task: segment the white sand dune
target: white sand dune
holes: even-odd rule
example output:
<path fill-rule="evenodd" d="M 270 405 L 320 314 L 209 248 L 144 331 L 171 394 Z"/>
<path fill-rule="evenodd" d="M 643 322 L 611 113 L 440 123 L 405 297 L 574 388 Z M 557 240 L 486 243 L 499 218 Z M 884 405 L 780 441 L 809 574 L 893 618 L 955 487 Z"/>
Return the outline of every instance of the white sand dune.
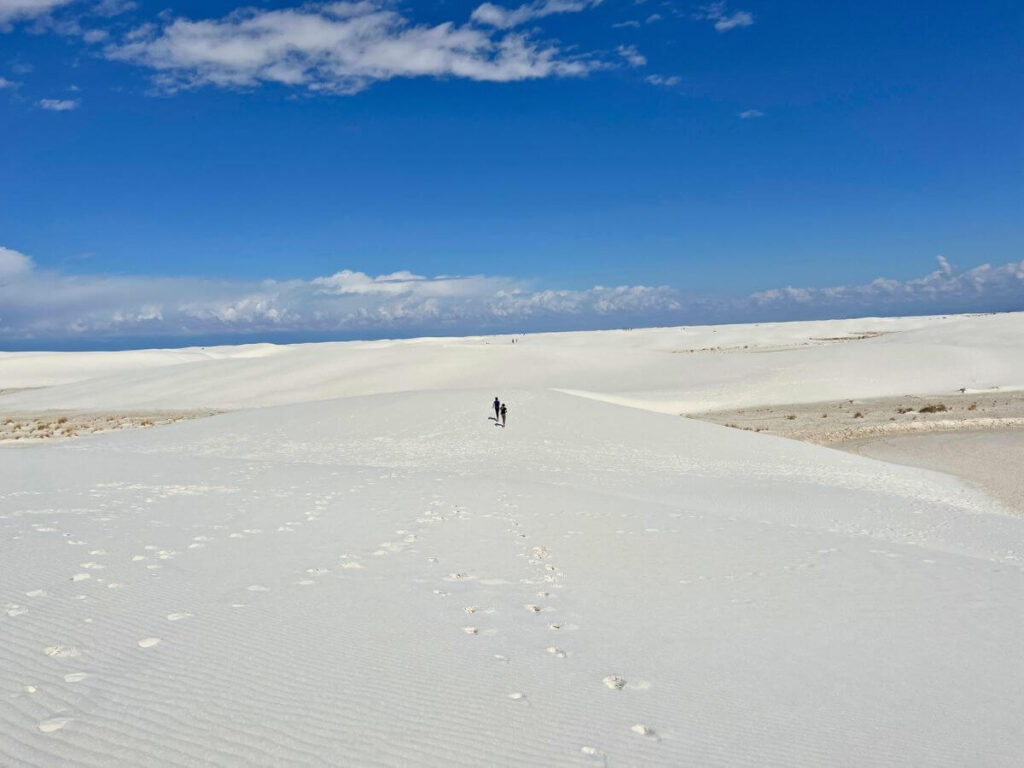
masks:
<path fill-rule="evenodd" d="M 845 386 L 868 395 L 1024 383 L 1023 315 L 723 328 L 734 351 L 673 354 L 677 344 L 703 345 L 716 328 L 531 336 L 516 344 L 480 339 L 272 347 L 263 355 L 137 366 L 106 377 L 2 396 L 2 408 L 250 408 L 195 421 L 47 444 L 0 446 L 0 765 L 705 766 L 1016 766 L 1024 752 L 1024 671 L 1019 640 L 1024 621 L 1024 518 L 997 514 L 987 496 L 950 476 L 655 412 L 692 404 L 824 400 Z M 897 332 L 852 342 L 809 341 L 881 327 Z M 487 417 L 496 392 L 511 405 L 506 430 Z M 0 388 L 6 366 L 31 383 L 31 364 L 12 354 L 0 361 Z M 47 375 L 72 379 L 78 362 L 58 359 Z M 613 397 L 642 409 L 597 401 Z"/>
<path fill-rule="evenodd" d="M 3 409 L 83 408 L 103 410 L 183 409 L 236 409 L 391 392 L 467 388 L 554 388 L 665 413 L 688 413 L 757 404 L 811 402 L 840 398 L 949 392 L 958 389 L 1024 389 L 1024 362 L 1019 354 L 1023 314 L 845 320 L 748 326 L 719 326 L 525 336 L 513 345 L 510 337 L 489 337 L 248 347 L 236 355 L 224 348 L 207 357 L 196 351 L 97 353 L 118 356 L 114 374 L 100 377 L 88 353 L 73 353 L 64 363 L 60 353 L 46 353 L 46 375 L 32 374 L 40 359 L 37 353 L 8 353 L 0 358 L 0 388 L 37 386 L 50 381 L 79 382 L 3 396 Z M 820 341 L 861 335 L 865 330 L 885 335 L 852 341 Z"/>

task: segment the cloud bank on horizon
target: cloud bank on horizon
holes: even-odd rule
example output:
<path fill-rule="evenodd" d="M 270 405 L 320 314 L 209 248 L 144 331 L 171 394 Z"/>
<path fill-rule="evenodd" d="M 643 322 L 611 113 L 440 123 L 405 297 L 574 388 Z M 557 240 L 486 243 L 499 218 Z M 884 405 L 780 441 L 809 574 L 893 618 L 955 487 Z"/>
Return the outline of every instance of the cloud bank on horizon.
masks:
<path fill-rule="evenodd" d="M 469 335 L 479 333 L 826 318 L 830 317 L 1024 310 L 1024 261 L 996 266 L 986 264 L 960 273 L 941 255 L 937 270 L 906 282 L 881 278 L 863 285 L 804 288 L 784 287 L 735 298 L 689 297 L 669 286 L 596 286 L 586 289 L 541 289 L 522 279 L 487 275 L 427 277 L 404 271 L 378 276 L 347 270 L 309 280 L 261 281 L 217 280 L 205 278 L 104 275 L 77 275 L 37 268 L 31 258 L 13 249 L 0 247 L 0 344 L 38 340 L 84 341 L 100 339 L 219 337 L 229 342 L 232 337 L 265 334 L 364 336 L 433 334 Z"/>

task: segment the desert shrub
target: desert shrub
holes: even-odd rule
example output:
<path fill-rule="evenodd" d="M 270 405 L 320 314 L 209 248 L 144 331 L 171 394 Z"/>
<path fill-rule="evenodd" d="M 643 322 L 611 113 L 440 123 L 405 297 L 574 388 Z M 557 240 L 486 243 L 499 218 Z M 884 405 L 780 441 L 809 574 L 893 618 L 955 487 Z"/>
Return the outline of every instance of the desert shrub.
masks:
<path fill-rule="evenodd" d="M 57 424 L 60 425 L 64 424 L 68 422 L 68 418 L 66 416 L 62 416 L 57 420 Z"/>
<path fill-rule="evenodd" d="M 853 416 L 853 418 L 863 418 L 863 416 L 862 412 L 857 411 Z"/>
<path fill-rule="evenodd" d="M 977 403 L 975 402 L 970 404 L 967 408 L 968 411 L 973 411 L 977 409 Z"/>
<path fill-rule="evenodd" d="M 938 404 L 933 404 L 927 405 L 923 407 L 918 410 L 919 413 L 933 413 L 944 412 L 948 410 L 948 409 L 944 404 L 940 403 Z"/>
<path fill-rule="evenodd" d="M 913 409 L 908 407 L 902 406 L 902 405 L 898 407 L 897 407 L 896 411 L 900 414 L 904 414 L 912 411 Z"/>
<path fill-rule="evenodd" d="M 785 417 L 788 420 L 794 420 L 798 417 L 794 414 L 790 414 Z"/>
<path fill-rule="evenodd" d="M 828 414 L 827 413 L 823 413 L 821 416 L 821 418 L 827 418 L 828 416 Z"/>

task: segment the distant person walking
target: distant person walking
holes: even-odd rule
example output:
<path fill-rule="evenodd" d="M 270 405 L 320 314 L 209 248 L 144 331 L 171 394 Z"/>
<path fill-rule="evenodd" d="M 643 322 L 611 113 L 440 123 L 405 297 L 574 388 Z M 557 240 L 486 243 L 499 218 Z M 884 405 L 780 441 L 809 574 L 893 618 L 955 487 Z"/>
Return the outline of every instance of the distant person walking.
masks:
<path fill-rule="evenodd" d="M 501 423 L 504 428 L 506 421 L 507 409 L 506 404 L 501 404 L 500 409 L 500 413 Z"/>
<path fill-rule="evenodd" d="M 493 403 L 493 407 L 495 412 L 495 421 L 499 421 L 498 420 L 500 414 L 500 410 L 501 404 L 497 396 L 496 396 Z"/>

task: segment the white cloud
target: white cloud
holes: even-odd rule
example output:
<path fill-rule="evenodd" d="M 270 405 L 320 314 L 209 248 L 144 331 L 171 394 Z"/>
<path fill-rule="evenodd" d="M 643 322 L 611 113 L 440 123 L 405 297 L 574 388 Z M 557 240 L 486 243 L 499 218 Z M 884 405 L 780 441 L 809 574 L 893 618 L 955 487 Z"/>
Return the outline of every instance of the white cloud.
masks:
<path fill-rule="evenodd" d="M 663 18 L 661 14 L 655 13 L 648 16 L 645 20 L 645 24 L 650 24 L 655 23 L 659 21 Z"/>
<path fill-rule="evenodd" d="M 28 273 L 33 269 L 33 261 L 27 256 L 15 250 L 0 246 L 0 280 L 11 277 Z"/>
<path fill-rule="evenodd" d="M 672 87 L 678 85 L 681 81 L 681 76 L 665 76 L 653 74 L 646 77 L 645 81 L 649 84 L 657 86 Z"/>
<path fill-rule="evenodd" d="M 639 52 L 635 46 L 625 46 L 619 45 L 617 51 L 626 61 L 632 67 L 640 67 L 647 65 L 647 59 Z"/>
<path fill-rule="evenodd" d="M 404 272 L 375 276 L 348 270 L 310 280 L 266 281 L 227 281 L 193 278 L 164 278 L 100 275 L 84 276 L 34 268 L 30 259 L 10 249 L 0 249 L 0 337 L 11 339 L 50 338 L 90 338 L 145 335 L 182 336 L 210 334 L 295 333 L 358 334 L 436 332 L 468 333 L 483 328 L 539 326 L 609 322 L 655 312 L 674 312 L 683 308 L 675 291 L 668 288 L 639 286 L 597 287 L 584 290 L 532 290 L 525 281 L 497 276 L 426 277 Z"/>
<path fill-rule="evenodd" d="M 17 87 L 17 83 L 6 79 L 0 76 L 0 90 L 8 89 L 12 89 Z"/>
<path fill-rule="evenodd" d="M 880 278 L 864 285 L 805 288 L 786 286 L 735 299 L 692 298 L 666 286 L 597 286 L 587 289 L 535 289 L 528 281 L 496 276 L 427 277 L 404 271 L 378 276 L 347 270 L 309 280 L 228 280 L 68 274 L 36 267 L 28 256 L 0 246 L 0 337 L 12 341 L 34 339 L 80 339 L 141 336 L 183 337 L 256 335 L 273 333 L 359 335 L 438 333 L 468 334 L 474 332 L 634 326 L 816 318 L 882 314 L 913 314 L 1024 309 L 1024 261 L 997 266 L 985 265 L 961 273 L 939 256 L 939 268 L 924 277 L 901 281 Z"/>
<path fill-rule="evenodd" d="M 415 26 L 381 0 L 357 2 L 331 2 L 270 11 L 245 8 L 220 19 L 195 21 L 178 17 L 162 26 L 150 25 L 137 29 L 121 42 L 106 47 L 106 56 L 156 69 L 156 84 L 169 91 L 202 86 L 251 87 L 265 82 L 304 87 L 310 90 L 349 94 L 363 90 L 374 82 L 400 77 L 456 77 L 479 81 L 506 82 L 551 77 L 581 76 L 603 65 L 584 56 L 569 56 L 553 45 L 540 43 L 521 33 L 503 33 L 448 22 L 434 26 Z"/>
<path fill-rule="evenodd" d="M 471 21 L 505 30 L 533 20 L 556 14 L 580 12 L 588 8 L 599 4 L 602 0 L 538 0 L 532 3 L 521 5 L 513 10 L 487 2 L 476 8 L 471 15 Z"/>
<path fill-rule="evenodd" d="M 80 100 L 70 99 L 42 99 L 38 102 L 38 106 L 45 110 L 61 112 L 66 111 L 76 110 L 80 104 Z"/>
<path fill-rule="evenodd" d="M 773 289 L 753 294 L 750 298 L 753 308 L 780 310 L 791 314 L 797 308 L 803 314 L 819 314 L 825 310 L 835 313 L 870 312 L 891 314 L 895 312 L 915 312 L 992 311 L 1024 308 L 1024 261 L 995 267 L 985 264 L 965 272 L 959 272 L 942 256 L 937 256 L 938 269 L 922 277 L 904 281 L 879 278 L 867 284 L 818 288 L 792 288 Z"/>
<path fill-rule="evenodd" d="M 612 24 L 612 28 L 639 28 L 641 25 L 639 21 L 633 20 L 629 20 L 623 22 Z"/>
<path fill-rule="evenodd" d="M 728 14 L 725 0 L 718 2 L 714 2 L 704 8 L 696 15 L 696 19 L 708 20 L 714 22 L 714 28 L 719 32 L 725 32 L 737 28 L 751 26 L 754 22 L 754 16 L 748 11 L 738 11 Z"/>
<path fill-rule="evenodd" d="M 763 117 L 765 113 L 760 110 L 756 109 L 750 109 L 740 112 L 738 115 L 740 119 L 749 119 Z"/>
<path fill-rule="evenodd" d="M 0 31 L 4 31 L 6 26 L 12 21 L 31 19 L 44 16 L 57 7 L 74 2 L 74 0 L 0 0 Z"/>

